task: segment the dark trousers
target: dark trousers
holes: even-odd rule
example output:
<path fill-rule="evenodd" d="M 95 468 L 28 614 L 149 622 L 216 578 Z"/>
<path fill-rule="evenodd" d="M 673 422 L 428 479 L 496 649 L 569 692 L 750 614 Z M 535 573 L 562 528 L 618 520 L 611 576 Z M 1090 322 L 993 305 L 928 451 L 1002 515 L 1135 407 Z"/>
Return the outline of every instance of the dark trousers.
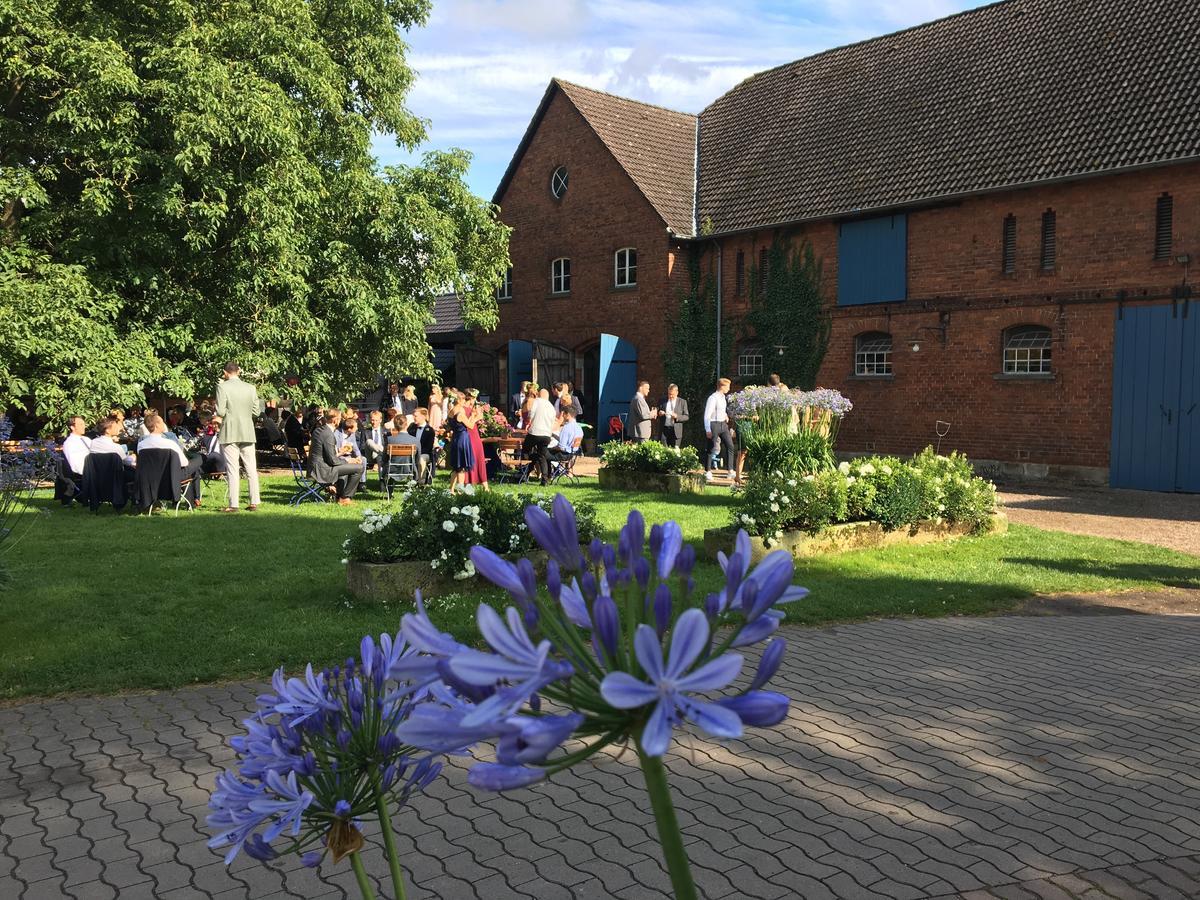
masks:
<path fill-rule="evenodd" d="M 666 446 L 678 449 L 681 447 L 682 439 L 682 425 L 664 425 L 660 438 L 660 441 Z"/>
<path fill-rule="evenodd" d="M 528 458 L 539 466 L 543 483 L 548 482 L 550 474 L 550 461 L 548 449 L 551 441 L 551 437 L 528 434 L 523 443 L 523 452 Z"/>
<path fill-rule="evenodd" d="M 357 490 L 364 473 L 363 465 L 359 462 L 343 462 L 332 467 L 335 488 L 339 499 L 349 499 L 353 497 Z"/>
<path fill-rule="evenodd" d="M 181 472 L 181 481 L 190 477 L 193 480 L 186 490 L 186 495 L 191 503 L 196 503 L 200 498 L 200 475 L 204 460 L 203 456 L 190 457 L 188 464 Z"/>
<path fill-rule="evenodd" d="M 705 461 L 705 470 L 711 470 L 713 466 L 713 460 L 719 454 L 722 444 L 725 452 L 727 467 L 733 469 L 735 462 L 735 451 L 733 441 L 727 423 L 711 422 L 709 426 L 711 430 L 711 446 L 710 451 Z"/>

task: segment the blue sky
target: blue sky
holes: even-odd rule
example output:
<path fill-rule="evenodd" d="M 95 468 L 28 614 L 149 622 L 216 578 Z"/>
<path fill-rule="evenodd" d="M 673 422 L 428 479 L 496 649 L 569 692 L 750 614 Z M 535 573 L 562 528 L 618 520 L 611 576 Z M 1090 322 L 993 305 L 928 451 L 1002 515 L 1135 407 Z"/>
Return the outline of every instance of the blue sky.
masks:
<path fill-rule="evenodd" d="M 827 49 L 904 28 L 983 4 L 982 0 L 796 0 L 792 3 L 763 0 L 435 0 L 429 26 L 409 34 L 409 60 L 419 75 L 408 102 L 412 112 L 429 121 L 429 142 L 412 156 L 384 135 L 375 140 L 376 153 L 383 164 L 414 162 L 424 149 L 461 147 L 474 153 L 469 179 L 474 192 L 490 199 L 551 77 L 556 76 L 602 90 L 688 112 L 697 112 L 722 93 L 755 72 Z"/>

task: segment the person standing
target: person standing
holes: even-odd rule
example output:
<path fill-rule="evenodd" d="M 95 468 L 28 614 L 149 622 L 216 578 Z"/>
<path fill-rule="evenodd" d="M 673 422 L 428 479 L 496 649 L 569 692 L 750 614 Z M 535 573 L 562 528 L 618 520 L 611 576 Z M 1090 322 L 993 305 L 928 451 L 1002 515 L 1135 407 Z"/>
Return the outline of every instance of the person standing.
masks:
<path fill-rule="evenodd" d="M 256 460 L 256 438 L 254 418 L 263 412 L 263 403 L 254 385 L 240 379 L 240 365 L 231 361 L 225 365 L 216 390 L 216 414 L 222 421 L 219 438 L 225 458 L 229 495 L 228 505 L 222 511 L 233 512 L 239 509 L 241 468 L 245 467 L 249 496 L 248 510 L 255 511 L 261 502 Z"/>
<path fill-rule="evenodd" d="M 478 389 L 472 388 L 467 391 L 464 409 L 468 427 L 468 431 L 473 457 L 473 464 L 471 468 L 466 474 L 465 483 L 475 485 L 480 485 L 484 491 L 489 490 L 487 470 L 487 459 L 479 428 L 482 418 L 478 402 L 479 393 Z"/>
<path fill-rule="evenodd" d="M 550 475 L 550 462 L 549 449 L 557 419 L 553 404 L 549 400 L 549 391 L 542 389 L 529 407 L 528 418 L 528 430 L 523 445 L 523 451 L 528 458 L 539 466 L 541 474 L 541 484 L 548 485 Z"/>
<path fill-rule="evenodd" d="M 684 432 L 683 423 L 689 420 L 689 413 L 687 401 L 679 396 L 679 390 L 677 384 L 669 384 L 667 391 L 667 395 L 661 402 L 662 427 L 661 440 L 666 445 L 677 449 L 681 447 Z"/>
<path fill-rule="evenodd" d="M 734 465 L 735 454 L 726 403 L 726 397 L 732 384 L 728 378 L 719 378 L 713 393 L 708 397 L 704 412 L 704 427 L 706 436 L 711 442 L 710 451 L 705 461 L 706 479 L 711 481 L 713 476 L 713 466 L 721 451 L 721 447 L 724 447 L 727 466 L 732 470 Z"/>
<path fill-rule="evenodd" d="M 448 426 L 452 435 L 449 452 L 449 465 L 452 471 L 450 483 L 450 493 L 456 493 L 459 486 L 465 486 L 467 475 L 474 465 L 474 457 L 469 433 L 471 417 L 467 413 L 461 398 L 453 394 L 449 397 L 448 410 Z"/>
<path fill-rule="evenodd" d="M 639 443 L 649 440 L 651 433 L 651 423 L 657 416 L 657 411 L 652 409 L 648 404 L 646 399 L 650 391 L 649 381 L 641 381 L 638 385 L 637 391 L 631 400 L 627 423 L 627 434 L 632 441 Z"/>

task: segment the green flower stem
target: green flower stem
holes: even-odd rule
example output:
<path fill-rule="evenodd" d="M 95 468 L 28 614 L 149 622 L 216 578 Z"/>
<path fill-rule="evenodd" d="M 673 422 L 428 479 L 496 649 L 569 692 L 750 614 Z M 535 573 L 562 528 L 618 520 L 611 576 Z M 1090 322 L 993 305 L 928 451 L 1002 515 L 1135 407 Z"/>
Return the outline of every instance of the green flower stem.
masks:
<path fill-rule="evenodd" d="M 375 895 L 364 867 L 359 852 L 355 852 L 350 855 L 351 864 L 357 880 L 362 896 L 365 900 L 375 900 Z"/>
<path fill-rule="evenodd" d="M 660 757 L 647 756 L 638 744 L 638 755 L 655 816 L 661 847 L 673 888 L 673 897 L 677 900 L 696 900 L 697 894 L 674 808 L 671 799 L 665 768 Z"/>
<path fill-rule="evenodd" d="M 377 778 L 372 778 L 373 792 L 393 885 L 394 895 L 393 900 L 405 900 L 406 895 L 402 870 L 399 861 L 393 832 L 387 808 L 387 799 L 380 788 Z"/>

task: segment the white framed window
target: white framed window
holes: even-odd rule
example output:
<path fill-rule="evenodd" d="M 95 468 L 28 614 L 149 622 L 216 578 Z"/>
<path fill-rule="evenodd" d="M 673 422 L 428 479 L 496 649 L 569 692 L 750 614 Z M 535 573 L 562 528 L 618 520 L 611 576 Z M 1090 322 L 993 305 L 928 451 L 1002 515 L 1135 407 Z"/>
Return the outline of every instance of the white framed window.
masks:
<path fill-rule="evenodd" d="M 570 292 L 571 282 L 571 262 L 569 258 L 559 258 L 552 261 L 551 284 L 551 293 L 556 294 L 566 294 Z"/>
<path fill-rule="evenodd" d="M 1050 374 L 1052 370 L 1051 330 L 1043 326 L 1023 325 L 1010 328 L 1005 332 L 1003 350 L 1003 373 L 1008 374 Z"/>
<path fill-rule="evenodd" d="M 764 369 L 762 350 L 757 349 L 744 349 L 739 354 L 737 360 L 737 373 L 739 377 L 747 377 L 762 376 Z"/>
<path fill-rule="evenodd" d="M 510 266 L 506 268 L 502 281 L 496 290 L 496 299 L 499 301 L 507 301 L 512 299 L 512 278 L 513 268 Z"/>
<path fill-rule="evenodd" d="M 614 254 L 614 286 L 619 287 L 629 287 L 637 285 L 637 250 L 633 248 L 621 248 Z"/>
<path fill-rule="evenodd" d="M 561 200 L 567 191 L 568 183 L 568 172 L 565 166 L 559 166 L 553 172 L 551 176 L 550 187 L 552 195 L 555 199 Z"/>
<path fill-rule="evenodd" d="M 856 376 L 879 376 L 892 375 L 892 338 L 890 334 L 879 332 L 869 332 L 857 336 L 855 348 L 855 367 L 854 371 Z"/>

